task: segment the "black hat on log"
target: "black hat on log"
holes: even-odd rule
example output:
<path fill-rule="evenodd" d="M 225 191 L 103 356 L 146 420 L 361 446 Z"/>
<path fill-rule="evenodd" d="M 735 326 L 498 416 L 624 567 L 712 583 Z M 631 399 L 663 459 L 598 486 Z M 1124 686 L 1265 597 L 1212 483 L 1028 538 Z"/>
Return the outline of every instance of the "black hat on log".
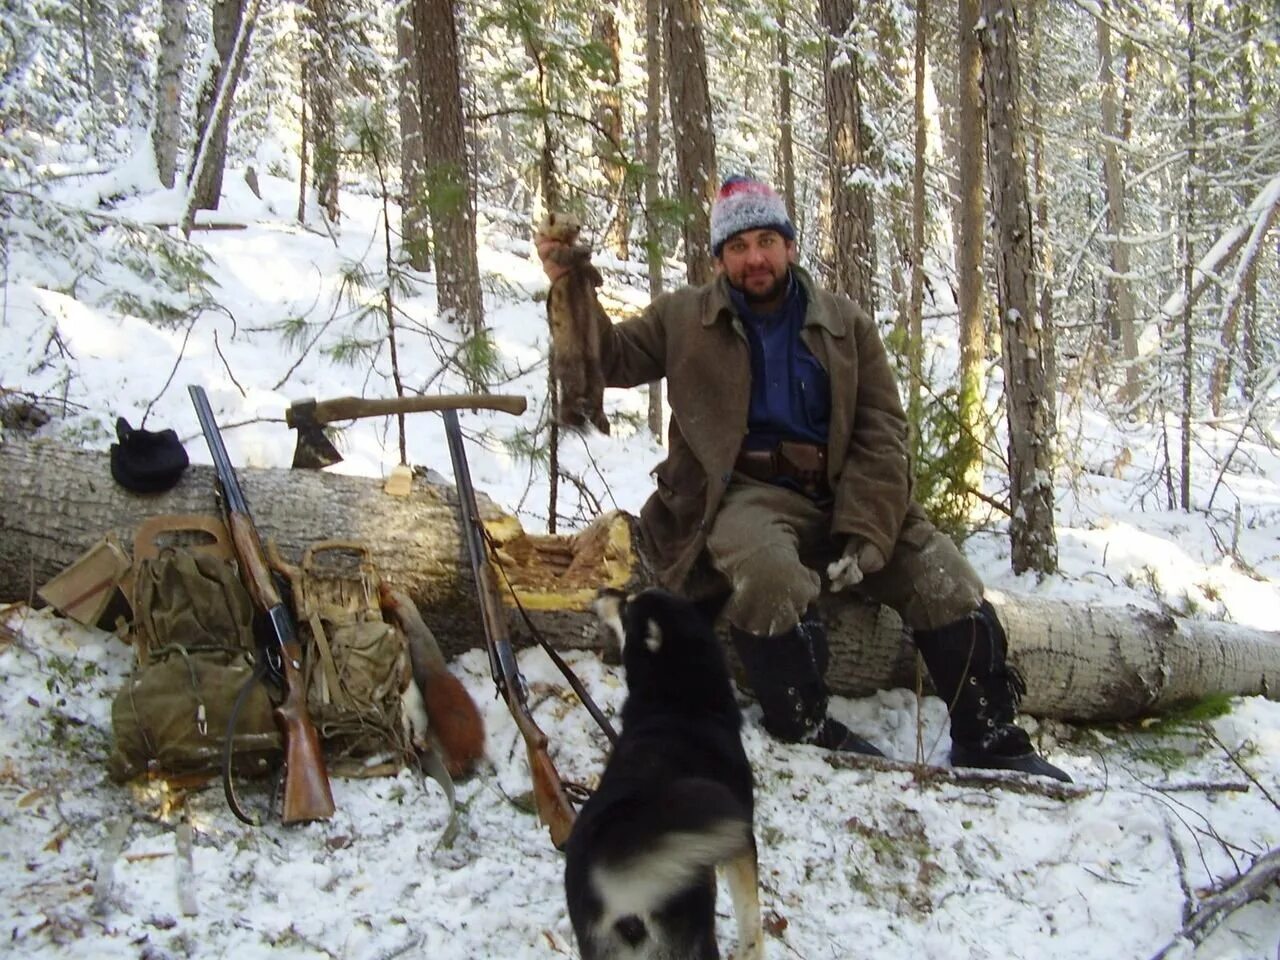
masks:
<path fill-rule="evenodd" d="M 136 493 L 158 493 L 170 489 L 176 484 L 189 463 L 189 457 L 173 429 L 154 431 L 132 428 L 125 418 L 121 417 L 115 422 L 119 442 L 110 447 L 110 464 L 112 476 L 123 487 Z"/>

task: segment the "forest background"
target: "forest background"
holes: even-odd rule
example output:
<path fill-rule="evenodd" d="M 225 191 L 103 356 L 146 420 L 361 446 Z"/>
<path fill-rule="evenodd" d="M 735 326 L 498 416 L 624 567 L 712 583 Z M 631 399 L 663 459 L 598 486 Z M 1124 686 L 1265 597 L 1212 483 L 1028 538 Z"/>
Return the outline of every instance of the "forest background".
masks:
<path fill-rule="evenodd" d="M 2 15 L 0 200 L 16 243 L 71 261 L 87 234 L 120 234 L 98 256 L 155 274 L 156 296 L 128 307 L 162 325 L 189 325 L 214 306 L 197 257 L 169 231 L 112 217 L 110 211 L 147 181 L 133 157 L 184 199 L 175 232 L 213 227 L 227 167 L 298 183 L 297 222 L 334 235 L 343 229 L 340 188 L 374 196 L 384 205 L 380 267 L 354 269 L 343 285 L 359 308 L 334 358 L 380 368 L 399 393 L 428 389 L 397 370 L 397 339 L 423 340 L 445 370 L 493 387 L 508 377 L 486 328 L 477 231 L 520 239 L 547 209 L 580 214 L 617 287 L 661 288 L 709 276 L 708 203 L 723 176 L 746 171 L 776 182 L 794 216 L 804 263 L 880 317 L 905 385 L 923 498 L 947 527 L 962 535 L 981 500 L 1009 522 L 1014 572 L 1056 569 L 1052 475 L 1071 454 L 1059 406 L 1095 405 L 1119 421 L 1160 421 L 1160 453 L 1149 481 L 1153 496 L 1178 509 L 1223 509 L 1222 502 L 1193 503 L 1190 476 L 1197 424 L 1233 422 L 1243 435 L 1260 430 L 1273 397 L 1276 252 L 1265 242 L 1280 201 L 1275 104 L 1280 71 L 1274 4 L 1079 2 L 911 4 L 879 0 L 721 4 L 682 0 L 629 4 L 320 0 L 297 4 L 19 0 Z M 549 478 L 546 522 L 590 508 L 559 504 L 558 432 L 548 418 L 521 441 Z M 104 185 L 95 210 L 67 209 L 44 187 L 113 168 L 130 171 Z M 426 330 L 401 304 L 432 285 L 446 329 Z M 959 349 L 927 339 L 926 324 L 954 318 Z M 982 463 L 1003 462 L 1006 489 L 982 494 Z M 303 345 L 313 317 L 282 318 Z M 653 391 L 648 425 L 661 435 L 661 394 Z M 992 442 L 1002 412 L 1006 445 Z"/>
<path fill-rule="evenodd" d="M 993 581 L 1092 601 L 1112 592 L 1179 615 L 1274 626 L 1276 345 L 1279 53 L 1276 6 L 1239 3 L 929 3 L 703 4 L 468 3 L 10 2 L 0 13 L 0 175 L 5 337 L 0 396 L 2 429 L 105 449 L 122 406 L 166 426 L 186 404 L 170 384 L 188 343 L 224 383 L 219 410 L 240 464 L 287 465 L 265 406 L 339 382 L 374 396 L 483 387 L 526 393 L 537 408 L 514 426 L 494 421 L 482 434 L 488 449 L 523 467 L 523 490 L 480 458 L 480 486 L 500 492 L 531 529 L 576 529 L 613 504 L 635 510 L 646 487 L 632 447 L 563 439 L 552 422 L 545 339 L 510 336 L 541 288 L 527 239 L 545 210 L 579 213 L 605 275 L 604 304 L 621 318 L 661 289 L 708 276 L 707 204 L 723 176 L 748 171 L 776 183 L 794 216 L 804 265 L 875 312 L 902 380 L 924 500 Z M 1204 889 L 1275 849 L 1270 793 L 1229 815 L 1213 802 L 1234 754 L 1183 771 L 1204 778 L 1206 821 L 1228 839 L 1200 864 L 1173 863 L 1135 794 L 1118 791 L 1091 819 L 1035 824 L 1124 955 L 1145 955 L 1173 937 Z M 1049 869 L 1039 861 L 1018 868 L 1031 906 L 997 930 L 949 930 L 973 886 L 1016 900 L 988 856 L 949 865 L 935 915 L 893 939 L 900 905 L 888 896 L 868 918 L 841 917 L 850 888 L 813 878 L 832 856 L 774 839 L 775 857 L 806 876 L 775 881 L 774 903 L 794 895 L 792 942 L 812 952 L 829 943 L 985 951 L 1090 954 L 1031 890 Z M 114 322 L 150 349 L 142 328 L 158 331 L 176 350 L 113 394 L 74 329 L 86 315 Z M 1057 578 L 1064 504 L 1102 565 L 1123 521 L 1084 515 L 1097 502 L 1143 514 L 1162 531 L 1094 577 Z M 448 931 L 459 914 L 487 935 L 453 955 L 480 956 L 505 937 L 530 946 L 545 923 L 548 953 L 568 952 L 563 917 L 545 902 L 517 929 L 495 930 L 477 886 L 475 911 L 431 914 Z M 877 781 L 852 785 L 829 774 L 825 837 L 894 818 Z M 347 470 L 380 474 L 398 462 L 423 463 L 423 444 L 393 421 L 369 444 L 349 429 Z M 393 855 L 398 837 L 379 817 L 386 788 L 342 787 L 351 826 L 382 830 L 331 861 Z M 661 433 L 666 415 L 656 388 L 646 404 L 610 397 L 615 439 Z M 1144 847 L 1108 862 L 1097 885 L 1074 869 L 1079 849 L 1116 842 L 1106 825 L 1136 827 Z M 8 675 L 9 712 L 62 685 L 42 653 Z M 842 706 L 906 749 L 910 710 L 892 697 Z M 1274 729 L 1272 704 L 1249 702 L 1219 729 L 1235 749 Z M 766 783 L 785 782 L 811 758 L 780 758 L 754 728 L 748 745 Z M 1264 917 L 1231 934 L 1231 955 L 1271 957 L 1275 925 Z M 991 850 L 1027 816 L 1026 806 L 1001 794 L 999 816 L 977 819 Z M 320 902 L 300 926 L 333 956 L 346 935 Z M 579 731 L 562 718 L 556 731 L 571 770 L 599 767 Z M 479 788 L 470 797 L 476 828 L 508 824 L 511 810 Z M 100 823 L 112 796 L 91 787 L 63 810 Z M 489 878 L 506 875 L 503 840 L 476 829 Z M 1185 580 L 1164 577 L 1175 540 L 1202 565 Z M 75 693 L 100 727 L 106 686 L 87 681 Z M 784 802 L 769 814 L 782 835 L 809 834 Z M 46 921 L 13 926 L 58 943 L 59 914 L 46 906 Z M 927 822 L 951 824 L 967 800 L 947 793 Z M 118 681 L 124 659 L 94 647 L 87 661 Z M 124 953 L 139 927 L 165 928 L 141 915 L 111 933 Z M 544 856 L 522 865 L 553 886 L 557 862 Z M 1082 782 L 1096 779 L 1088 748 L 1068 764 Z M 363 955 L 390 955 L 396 938 L 382 929 Z M 278 305 L 263 315 L 244 313 L 250 291 Z M 280 841 L 295 851 L 326 837 L 297 833 Z M 500 773 L 510 784 L 524 777 L 509 755 Z M 1273 783 L 1276 750 L 1256 756 Z M 214 916 L 232 937 L 242 917 Z M 462 665 L 480 691 L 480 662 Z M 223 822 L 204 835 L 234 836 Z"/>

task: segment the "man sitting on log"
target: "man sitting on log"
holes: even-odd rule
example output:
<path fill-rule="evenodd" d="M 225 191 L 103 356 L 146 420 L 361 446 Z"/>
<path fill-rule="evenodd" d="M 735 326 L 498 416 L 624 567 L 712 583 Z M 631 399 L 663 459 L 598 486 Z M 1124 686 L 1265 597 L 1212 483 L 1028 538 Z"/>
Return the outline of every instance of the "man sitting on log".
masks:
<path fill-rule="evenodd" d="M 656 490 L 640 511 L 641 528 L 662 585 L 694 597 L 723 596 L 733 645 L 762 708 L 766 731 L 779 739 L 877 756 L 881 751 L 827 714 L 828 635 L 814 604 L 822 591 L 856 587 L 898 612 L 911 631 L 937 691 L 950 708 L 953 765 L 1014 770 L 1069 781 L 1068 775 L 1036 754 L 1026 733 L 1013 722 L 1025 682 L 1006 662 L 1007 638 L 975 570 L 914 501 L 907 449 L 907 422 L 886 352 L 873 319 L 851 299 L 822 290 L 797 263 L 794 230 L 781 199 L 767 184 L 741 176 L 725 181 L 711 209 L 711 241 L 718 274 L 711 283 L 662 294 L 636 319 L 612 325 L 600 311 L 600 360 L 607 385 L 628 388 L 667 377 L 670 408 L 669 455 L 655 470 Z M 557 240 L 539 233 L 535 241 L 545 272 L 553 282 L 561 275 Z"/>

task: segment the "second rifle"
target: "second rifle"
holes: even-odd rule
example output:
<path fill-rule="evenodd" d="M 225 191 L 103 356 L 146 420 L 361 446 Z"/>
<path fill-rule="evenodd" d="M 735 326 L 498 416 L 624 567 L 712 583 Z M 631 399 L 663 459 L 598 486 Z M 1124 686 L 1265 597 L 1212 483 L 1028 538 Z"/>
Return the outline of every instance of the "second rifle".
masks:
<path fill-rule="evenodd" d="M 548 738 L 535 722 L 529 710 L 526 687 L 513 651 L 506 619 L 491 571 L 456 410 L 443 410 L 443 416 L 459 502 L 462 532 L 477 588 L 492 676 L 524 740 L 532 779 L 534 801 L 540 821 L 548 828 L 553 845 L 562 850 L 572 828 L 576 813 L 548 753 Z"/>

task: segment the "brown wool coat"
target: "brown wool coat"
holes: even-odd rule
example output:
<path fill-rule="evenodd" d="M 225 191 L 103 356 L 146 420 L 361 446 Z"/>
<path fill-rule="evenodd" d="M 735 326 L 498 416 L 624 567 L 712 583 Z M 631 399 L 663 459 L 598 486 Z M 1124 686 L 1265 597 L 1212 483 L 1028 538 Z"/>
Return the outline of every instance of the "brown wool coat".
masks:
<path fill-rule="evenodd" d="M 750 375 L 749 349 L 742 324 L 733 307 L 722 275 L 705 286 L 685 288 L 657 297 L 639 317 L 602 330 L 602 361 L 608 386 L 631 387 L 666 377 L 671 414 L 668 457 L 655 468 L 656 490 L 641 510 L 641 525 L 658 562 L 658 580 L 670 588 L 681 589 L 696 565 L 731 475 L 747 427 Z M 808 306 L 802 338 L 829 375 L 832 398 L 828 451 L 829 481 L 834 492 L 832 536 L 861 535 L 877 546 L 886 557 L 891 556 L 910 502 L 911 485 L 907 451 L 907 424 L 885 349 L 873 320 L 850 300 L 818 289 L 805 271 L 793 267 L 807 294 Z"/>

